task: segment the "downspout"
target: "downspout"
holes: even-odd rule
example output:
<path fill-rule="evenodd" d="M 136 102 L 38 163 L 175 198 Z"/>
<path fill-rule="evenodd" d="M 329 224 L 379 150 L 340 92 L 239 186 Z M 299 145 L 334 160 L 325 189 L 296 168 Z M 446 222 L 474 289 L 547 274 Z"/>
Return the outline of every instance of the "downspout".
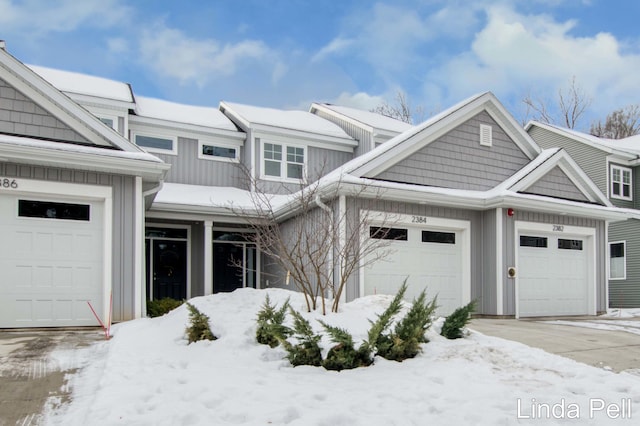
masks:
<path fill-rule="evenodd" d="M 160 191 L 163 187 L 164 181 L 162 180 L 160 180 L 157 186 L 155 186 L 148 190 L 143 192 L 142 191 L 143 199 L 150 195 L 151 195 Z"/>
<path fill-rule="evenodd" d="M 334 224 L 333 212 L 331 208 L 327 205 L 323 203 L 321 199 L 319 194 L 316 194 L 315 199 L 316 204 L 329 215 L 330 221 L 331 238 L 335 242 L 334 235 L 335 235 Z M 331 282 L 331 286 L 335 297 L 335 290 L 334 263 L 334 258 L 333 254 L 334 248 L 332 244 L 331 249 L 329 256 L 329 261 Z"/>

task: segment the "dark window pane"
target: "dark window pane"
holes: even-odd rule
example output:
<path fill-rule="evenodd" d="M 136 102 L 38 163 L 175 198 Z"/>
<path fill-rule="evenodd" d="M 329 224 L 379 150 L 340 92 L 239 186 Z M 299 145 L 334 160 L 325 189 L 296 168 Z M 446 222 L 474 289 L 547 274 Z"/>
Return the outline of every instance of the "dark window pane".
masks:
<path fill-rule="evenodd" d="M 183 239 L 187 239 L 187 229 L 183 228 L 168 228 L 150 227 L 145 228 L 145 236 L 148 238 L 168 238 Z"/>
<path fill-rule="evenodd" d="M 173 139 L 168 139 L 148 136 L 136 135 L 135 141 L 138 146 L 173 151 Z"/>
<path fill-rule="evenodd" d="M 546 248 L 548 243 L 546 237 L 524 236 L 520 236 L 520 247 L 529 247 Z"/>
<path fill-rule="evenodd" d="M 36 201 L 26 200 L 19 200 L 19 210 L 18 215 L 21 217 L 28 217 L 54 219 L 59 219 L 85 221 L 90 221 L 90 205 L 82 204 L 76 204 L 53 202 Z"/>
<path fill-rule="evenodd" d="M 610 256 L 613 258 L 621 258 L 625 256 L 624 251 L 624 243 L 616 243 L 610 245 Z"/>
<path fill-rule="evenodd" d="M 255 234 L 249 233 L 232 232 L 218 231 L 213 231 L 213 240 L 217 242 L 253 242 L 253 235 Z"/>
<path fill-rule="evenodd" d="M 455 233 L 449 232 L 422 231 L 422 242 L 432 243 L 451 244 L 455 244 Z"/>
<path fill-rule="evenodd" d="M 209 156 L 227 158 L 236 159 L 236 148 L 231 148 L 223 147 L 208 145 L 202 145 L 202 154 Z"/>
<path fill-rule="evenodd" d="M 559 239 L 558 242 L 558 249 L 575 250 L 583 250 L 583 241 L 581 240 Z"/>
<path fill-rule="evenodd" d="M 408 237 L 408 230 L 400 228 L 376 227 L 370 227 L 370 237 L 375 239 L 398 240 L 403 241 L 407 241 Z"/>

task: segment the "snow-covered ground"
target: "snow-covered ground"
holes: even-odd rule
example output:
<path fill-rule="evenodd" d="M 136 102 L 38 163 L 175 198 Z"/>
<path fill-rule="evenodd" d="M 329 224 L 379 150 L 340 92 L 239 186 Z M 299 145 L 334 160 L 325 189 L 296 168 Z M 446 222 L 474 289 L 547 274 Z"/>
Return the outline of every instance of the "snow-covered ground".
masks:
<path fill-rule="evenodd" d="M 437 321 L 427 335 L 430 340 L 417 358 L 400 363 L 377 358 L 371 367 L 335 372 L 313 367 L 291 367 L 282 348 L 273 349 L 255 342 L 255 319 L 267 292 L 273 302 L 280 304 L 290 297 L 293 308 L 304 311 L 302 295 L 282 290 L 244 290 L 192 299 L 192 303 L 209 316 L 218 341 L 187 344 L 183 330 L 188 322 L 187 309 L 182 307 L 160 318 L 131 321 L 112 327 L 113 338 L 73 353 L 60 351 L 53 354 L 62 366 L 70 358 L 84 367 L 69 379 L 73 391 L 71 403 L 60 408 L 51 403 L 46 413 L 46 425 L 323 425 L 331 426 L 413 425 L 614 424 L 635 424 L 640 416 L 640 377 L 625 373 L 618 374 L 592 367 L 524 345 L 472 332 L 465 339 L 447 340 L 437 334 L 442 320 Z M 371 320 L 388 305 L 391 297 L 378 295 L 361 298 L 342 306 L 340 314 L 330 314 L 322 319 L 331 324 L 349 329 L 357 342 L 364 338 Z M 306 315 L 320 329 L 314 318 L 322 317 L 316 312 Z M 330 343 L 323 340 L 323 346 L 328 350 Z"/>

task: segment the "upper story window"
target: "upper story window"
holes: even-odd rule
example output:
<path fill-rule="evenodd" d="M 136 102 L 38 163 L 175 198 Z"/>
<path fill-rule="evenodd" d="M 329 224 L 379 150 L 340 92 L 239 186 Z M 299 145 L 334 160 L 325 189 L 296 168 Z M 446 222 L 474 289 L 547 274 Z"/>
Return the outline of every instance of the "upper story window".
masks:
<path fill-rule="evenodd" d="M 103 123 L 109 127 L 117 131 L 117 120 L 113 117 L 103 117 L 99 116 L 98 119 Z"/>
<path fill-rule="evenodd" d="M 176 138 L 150 135 L 148 134 L 134 134 L 134 140 L 135 144 L 146 149 L 146 151 L 177 155 L 177 143 Z"/>
<path fill-rule="evenodd" d="M 239 150 L 237 147 L 225 146 L 224 145 L 208 143 L 203 141 L 199 141 L 199 145 L 198 158 L 207 160 L 230 161 L 234 162 L 238 161 Z"/>
<path fill-rule="evenodd" d="M 627 168 L 611 165 L 611 197 L 614 198 L 630 200 L 632 199 L 632 170 Z"/>
<path fill-rule="evenodd" d="M 264 177 L 281 179 L 286 180 L 300 180 L 304 179 L 305 161 L 305 149 L 306 148 L 266 142 L 263 145 L 263 173 Z"/>

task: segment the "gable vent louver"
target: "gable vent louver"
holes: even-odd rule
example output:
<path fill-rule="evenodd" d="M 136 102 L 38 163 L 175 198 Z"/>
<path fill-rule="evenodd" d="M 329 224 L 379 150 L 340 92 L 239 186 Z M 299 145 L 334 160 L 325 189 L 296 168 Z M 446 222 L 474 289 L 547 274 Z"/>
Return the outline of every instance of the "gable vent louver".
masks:
<path fill-rule="evenodd" d="M 485 146 L 492 146 L 492 128 L 490 125 L 480 124 L 480 145 Z"/>

